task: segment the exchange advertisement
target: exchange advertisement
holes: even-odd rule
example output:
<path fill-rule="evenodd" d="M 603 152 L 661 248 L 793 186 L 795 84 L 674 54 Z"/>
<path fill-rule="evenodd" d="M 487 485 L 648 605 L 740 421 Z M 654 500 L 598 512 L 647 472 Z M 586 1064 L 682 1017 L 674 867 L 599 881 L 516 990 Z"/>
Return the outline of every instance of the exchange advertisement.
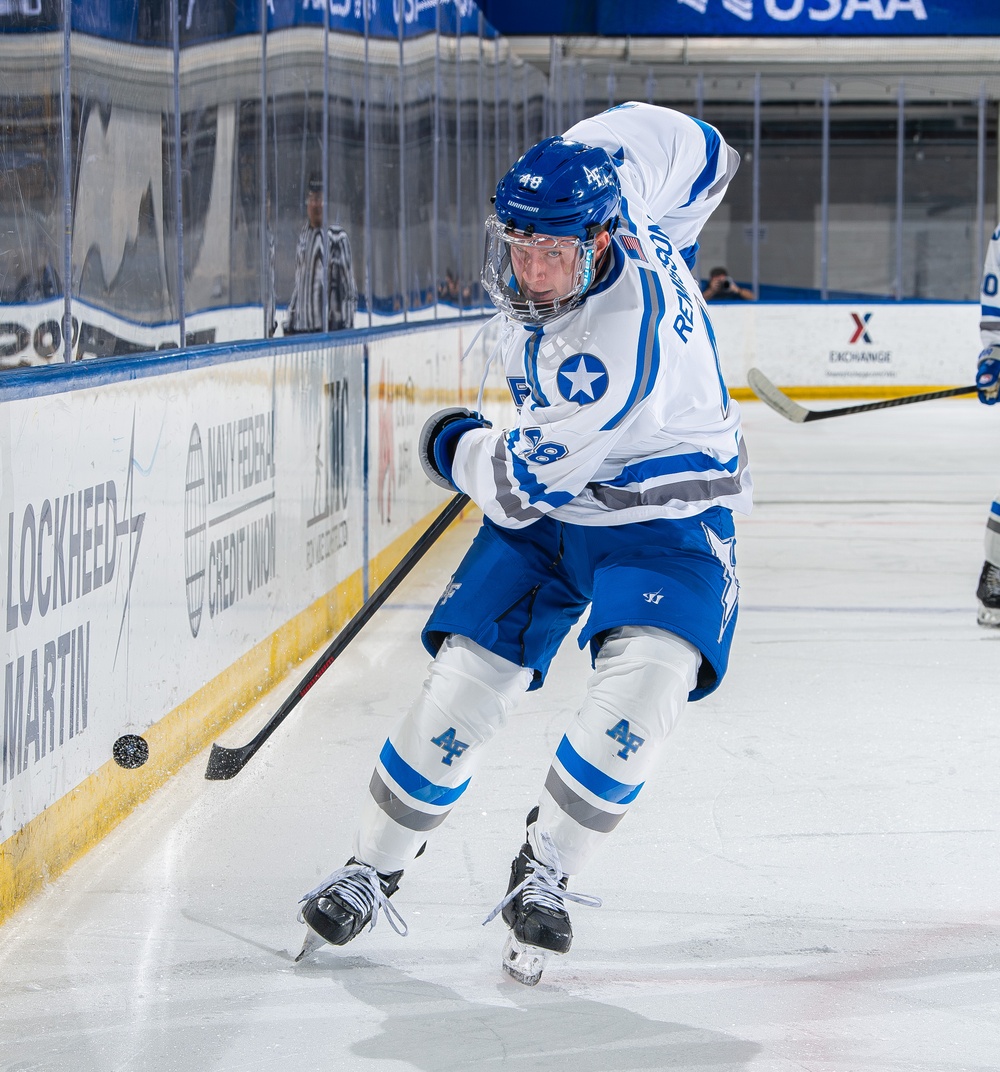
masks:
<path fill-rule="evenodd" d="M 731 387 L 746 385 L 746 369 L 757 365 L 775 384 L 838 388 L 890 386 L 905 387 L 962 385 L 970 382 L 979 345 L 979 306 L 971 303 L 878 302 L 868 303 L 824 303 L 820 304 L 735 303 L 708 307 L 718 339 L 724 374 Z"/>

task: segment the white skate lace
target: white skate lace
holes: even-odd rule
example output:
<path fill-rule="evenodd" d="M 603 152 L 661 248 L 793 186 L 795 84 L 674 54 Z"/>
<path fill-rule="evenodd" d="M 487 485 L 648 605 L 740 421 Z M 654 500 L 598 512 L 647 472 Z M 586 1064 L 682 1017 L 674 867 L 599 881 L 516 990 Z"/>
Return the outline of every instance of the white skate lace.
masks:
<path fill-rule="evenodd" d="M 384 913 L 391 927 L 401 936 L 407 936 L 408 928 L 400 913 L 396 910 L 383 890 L 377 872 L 370 865 L 348 864 L 334 871 L 319 885 L 300 899 L 300 905 L 319 895 L 328 895 L 333 891 L 347 905 L 362 916 L 371 911 L 369 930 L 374 929 L 380 909 Z M 299 922 L 304 922 L 301 909 L 298 916 Z"/>
<path fill-rule="evenodd" d="M 544 831 L 538 838 L 540 859 L 526 860 L 526 878 L 507 894 L 483 922 L 484 926 L 500 914 L 504 907 L 522 893 L 524 905 L 559 912 L 564 911 L 564 901 L 568 900 L 588 907 L 601 907 L 603 902 L 600 897 L 567 890 L 560 885 L 565 876 L 561 866 L 558 851 L 550 835 Z"/>

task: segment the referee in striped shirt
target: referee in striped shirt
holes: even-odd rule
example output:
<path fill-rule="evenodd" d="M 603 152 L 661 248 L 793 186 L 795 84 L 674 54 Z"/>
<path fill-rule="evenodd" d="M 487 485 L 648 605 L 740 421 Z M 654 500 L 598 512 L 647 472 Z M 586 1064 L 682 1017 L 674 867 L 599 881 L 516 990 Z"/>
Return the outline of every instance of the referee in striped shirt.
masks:
<path fill-rule="evenodd" d="M 357 290 L 353 272 L 351 248 L 347 232 L 331 224 L 327 226 L 327 259 L 329 275 L 327 324 L 324 329 L 324 278 L 325 272 L 323 244 L 323 187 L 320 178 L 313 177 L 309 180 L 306 204 L 307 218 L 298 239 L 293 289 L 284 326 L 284 335 L 349 329 L 353 327 L 357 303 Z"/>

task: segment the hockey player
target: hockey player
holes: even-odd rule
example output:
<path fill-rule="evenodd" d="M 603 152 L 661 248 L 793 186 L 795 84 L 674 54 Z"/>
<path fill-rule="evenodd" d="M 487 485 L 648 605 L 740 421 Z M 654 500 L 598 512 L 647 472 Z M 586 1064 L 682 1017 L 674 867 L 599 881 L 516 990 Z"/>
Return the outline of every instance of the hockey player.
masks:
<path fill-rule="evenodd" d="M 574 622 L 590 609 L 580 637 L 594 663 L 585 698 L 558 745 L 511 870 L 507 894 L 496 908 L 510 929 L 502 965 L 519 982 L 535 984 L 550 953 L 565 953 L 573 940 L 566 902 L 599 903 L 567 886 L 622 819 L 650 776 L 686 703 L 714 691 L 725 673 L 737 615 L 733 510 L 749 512 L 752 490 L 737 403 L 730 398 L 721 371 L 714 332 L 691 270 L 698 231 L 724 194 L 740 160 L 714 128 L 672 110 L 630 102 L 530 148 L 499 181 L 487 234 L 482 280 L 505 325 L 498 347 L 519 417 L 511 429 L 497 430 L 478 412 L 453 407 L 432 415 L 421 432 L 420 459 L 433 482 L 468 493 L 485 514 L 483 525 L 426 623 L 422 641 L 435 657 L 420 697 L 380 750 L 350 861 L 302 899 L 301 916 L 311 929 L 302 956 L 321 940 L 344 945 L 383 911 L 400 934 L 406 929 L 390 902 L 406 867 L 463 794 L 486 746 L 523 692 L 542 686 L 552 657 Z"/>
<path fill-rule="evenodd" d="M 988 405 L 994 405 L 1000 395 L 1000 288 L 1000 226 L 991 237 L 984 265 L 981 289 L 981 343 L 984 348 L 979 355 L 976 382 L 980 401 Z M 985 535 L 985 557 L 977 589 L 978 608 L 977 621 L 982 626 L 1000 628 L 1000 495 L 991 504 Z"/>

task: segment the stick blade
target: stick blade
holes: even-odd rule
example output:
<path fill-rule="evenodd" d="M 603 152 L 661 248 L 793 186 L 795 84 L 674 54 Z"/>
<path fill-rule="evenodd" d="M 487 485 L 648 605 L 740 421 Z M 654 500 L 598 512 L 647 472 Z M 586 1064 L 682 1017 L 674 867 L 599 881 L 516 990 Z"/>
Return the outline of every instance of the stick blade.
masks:
<path fill-rule="evenodd" d="M 247 747 L 231 749 L 213 743 L 205 774 L 206 780 L 227 780 L 232 778 L 241 771 L 253 753 Z"/>
<path fill-rule="evenodd" d="M 754 393 L 771 408 L 787 419 L 795 423 L 804 423 L 811 416 L 811 411 L 793 401 L 783 393 L 757 368 L 750 368 L 747 374 L 747 381 L 749 386 Z"/>

